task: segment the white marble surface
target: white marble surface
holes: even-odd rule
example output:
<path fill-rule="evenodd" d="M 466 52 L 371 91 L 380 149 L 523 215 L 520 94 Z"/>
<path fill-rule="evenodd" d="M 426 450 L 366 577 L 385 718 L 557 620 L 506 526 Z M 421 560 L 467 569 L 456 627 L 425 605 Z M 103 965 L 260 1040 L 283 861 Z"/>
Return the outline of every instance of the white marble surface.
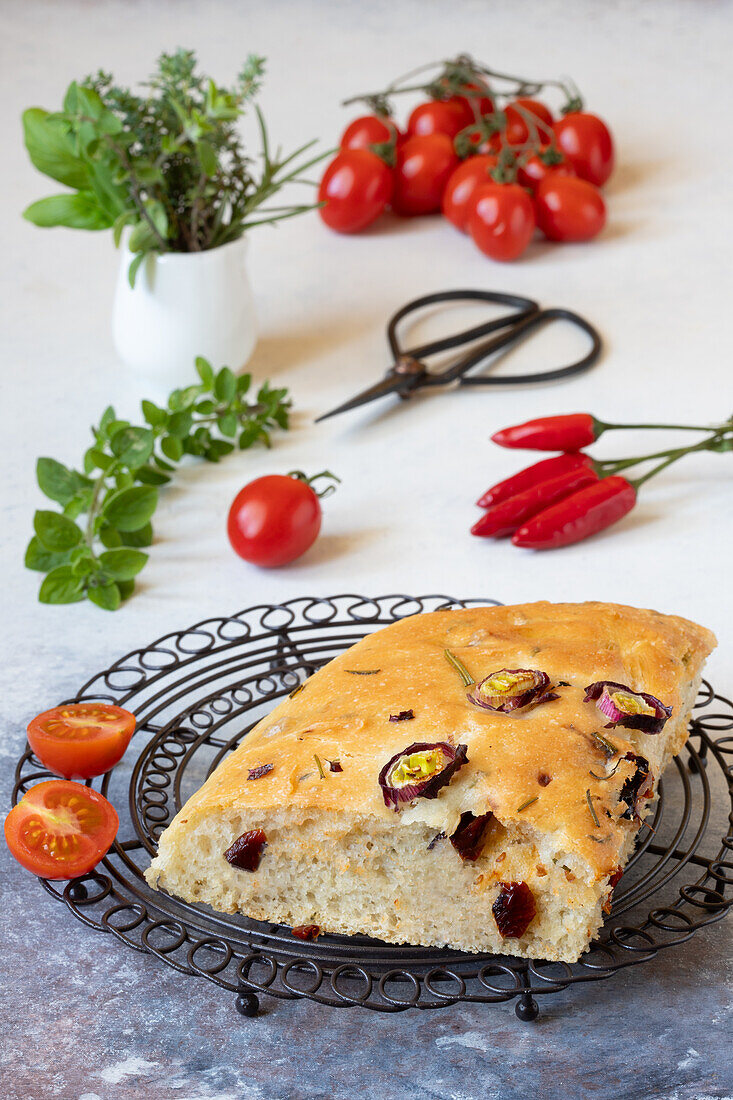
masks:
<path fill-rule="evenodd" d="M 586 409 L 610 420 L 713 420 L 731 412 L 730 324 L 731 172 L 729 80 L 733 9 L 729 3 L 528 0 L 372 3 L 149 0 L 130 2 L 3 0 L 0 75 L 5 122 L 0 287 L 2 313 L 4 664 L 2 743 L 6 775 L 21 746 L 23 723 L 126 650 L 207 615 L 303 594 L 425 592 L 494 596 L 504 601 L 606 599 L 685 614 L 715 629 L 721 643 L 708 668 L 718 688 L 733 696 L 731 457 L 705 455 L 687 460 L 647 487 L 636 511 L 611 533 L 558 553 L 535 555 L 468 536 L 478 492 L 519 466 L 518 457 L 487 442 L 499 426 L 549 412 Z M 34 480 L 34 458 L 44 453 L 74 464 L 85 448 L 87 427 L 110 401 L 126 416 L 155 391 L 123 373 L 112 351 L 109 316 L 117 261 L 109 235 L 37 230 L 19 217 L 26 203 L 54 190 L 24 156 L 17 119 L 25 105 L 57 105 L 68 81 L 102 65 L 129 83 L 145 75 L 160 49 L 194 45 L 205 67 L 225 80 L 251 49 L 269 57 L 262 102 L 274 136 L 288 146 L 315 136 L 330 145 L 349 117 L 338 100 L 432 57 L 470 49 L 491 63 L 531 75 L 570 73 L 617 134 L 620 167 L 608 188 L 609 227 L 600 240 L 583 247 L 536 246 L 515 266 L 494 265 L 440 219 L 387 223 L 354 240 L 331 235 L 313 215 L 252 235 L 251 268 L 263 333 L 250 368 L 293 390 L 293 429 L 272 450 L 240 454 L 215 467 L 191 464 L 162 495 L 155 521 L 156 541 L 137 596 L 114 616 L 86 604 L 51 609 L 36 603 L 37 576 L 21 568 L 34 507 L 44 506 Z M 390 311 L 417 294 L 461 285 L 511 290 L 586 313 L 606 336 L 606 354 L 593 373 L 563 386 L 481 393 L 457 392 L 314 424 L 313 417 L 376 378 L 388 363 L 383 328 Z M 17 921 L 48 921 L 48 942 L 59 951 L 54 1008 L 44 1007 L 64 1074 L 25 1057 L 3 1095 L 82 1097 L 137 1095 L 209 1097 L 351 1096 L 349 1078 L 308 1069 L 296 1091 L 285 1068 L 247 1085 L 212 1072 L 224 1031 L 237 1025 L 227 1006 L 211 1012 L 202 1060 L 145 1041 L 158 1020 L 142 1005 L 140 1033 L 121 998 L 94 997 L 94 1070 L 63 1040 L 62 1017 L 72 1017 L 74 1042 L 82 1043 L 79 992 L 85 953 L 92 948 L 139 981 L 155 972 L 175 998 L 173 974 L 84 933 L 2 855 L 2 874 L 28 910 L 13 906 L 12 942 L 23 957 Z M 733 1091 L 723 1053 L 730 1000 L 729 930 L 720 925 L 705 937 L 714 953 L 698 1015 L 680 1021 L 702 980 L 691 968 L 682 983 L 662 969 L 618 980 L 616 990 L 652 998 L 670 1031 L 644 1095 L 689 1100 Z M 262 574 L 233 556 L 225 536 L 225 511 L 238 488 L 252 476 L 295 468 L 337 471 L 344 485 L 327 504 L 323 536 L 310 553 L 290 568 Z M 468 1008 L 431 1026 L 423 1095 L 460 1098 L 515 1095 L 486 1041 L 488 1013 Z M 599 989 L 585 1001 L 583 1027 L 570 1035 L 596 1053 L 597 1075 L 574 1078 L 572 1096 L 605 1095 L 603 1051 L 616 1048 L 627 1021 L 620 1015 L 606 1040 L 597 1010 L 611 990 Z M 259 1023 L 286 1062 L 288 1017 L 314 1051 L 331 1031 L 331 1014 L 283 1006 Z M 559 362 L 578 345 L 559 333 L 527 346 L 511 365 Z M 501 1042 L 518 1074 L 530 1041 L 502 1017 Z M 644 435 L 620 432 L 597 446 L 604 457 L 647 449 Z M 570 1056 L 551 1021 L 538 1050 L 558 1068 Z M 32 1013 L 46 986 L 27 977 L 10 1011 Z M 633 1068 L 614 1059 L 616 1097 L 637 1096 Z M 404 1016 L 378 1024 L 385 1043 L 392 1027 L 417 1036 L 428 1024 Z M 354 1061 L 361 1096 L 371 1096 L 368 1057 Z M 362 1015 L 338 1020 L 345 1042 L 357 1042 Z M 187 996 L 218 1004 L 214 990 L 178 993 L 190 1024 Z M 564 1095 L 561 1075 L 537 1095 Z M 39 950 L 38 930 L 29 928 L 27 950 Z M 442 1076 L 431 1068 L 436 1057 L 454 1068 Z M 639 1020 L 633 1035 L 643 1046 L 648 1029 Z M 413 1096 L 408 1079 L 394 1095 Z"/>

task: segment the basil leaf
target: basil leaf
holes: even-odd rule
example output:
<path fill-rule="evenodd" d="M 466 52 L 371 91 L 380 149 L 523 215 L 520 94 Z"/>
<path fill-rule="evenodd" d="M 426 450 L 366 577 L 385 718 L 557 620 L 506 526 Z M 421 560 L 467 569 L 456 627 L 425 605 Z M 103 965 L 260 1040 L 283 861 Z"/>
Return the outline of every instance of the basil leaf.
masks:
<path fill-rule="evenodd" d="M 51 499 L 63 505 L 68 503 L 82 486 L 90 484 L 89 479 L 83 477 L 52 458 L 43 457 L 38 459 L 36 469 L 38 484 L 44 494 Z"/>
<path fill-rule="evenodd" d="M 140 427 L 127 427 L 114 433 L 110 441 L 111 450 L 121 463 L 133 469 L 143 465 L 147 462 L 153 452 L 154 438 L 153 434 L 149 429 Z"/>
<path fill-rule="evenodd" d="M 87 191 L 79 191 L 74 193 L 55 195 L 41 199 L 29 205 L 23 212 L 23 218 L 40 227 L 52 227 L 61 226 L 80 229 L 95 230 L 107 229 L 112 225 L 112 221 L 99 204 L 95 195 Z"/>
<path fill-rule="evenodd" d="M 238 376 L 236 380 L 236 384 L 237 394 L 241 395 L 247 392 L 251 384 L 252 378 L 251 373 L 245 373 L 245 374 Z"/>
<path fill-rule="evenodd" d="M 53 551 L 62 551 L 69 550 L 78 544 L 82 538 L 82 533 L 78 526 L 70 519 L 55 512 L 40 510 L 35 512 L 34 521 L 34 529 L 40 541 L 45 549 Z"/>
<path fill-rule="evenodd" d="M 104 506 L 103 513 L 105 522 L 123 532 L 137 530 L 145 525 L 151 518 L 157 505 L 158 497 L 157 488 L 142 485 L 123 489 L 113 493 Z"/>
<path fill-rule="evenodd" d="M 107 551 L 101 554 L 99 561 L 106 573 L 116 581 L 125 581 L 133 579 L 144 567 L 148 559 L 148 555 L 136 549 L 119 548 Z"/>
<path fill-rule="evenodd" d="M 53 552 L 46 549 L 37 536 L 33 536 L 30 541 L 26 550 L 24 561 L 25 566 L 30 569 L 45 573 L 69 561 L 69 550 Z"/>
<path fill-rule="evenodd" d="M 133 593 L 135 586 L 134 580 L 130 580 L 126 581 L 118 581 L 117 585 L 122 601 L 126 600 Z"/>
<path fill-rule="evenodd" d="M 84 190 L 88 185 L 88 169 L 84 161 L 76 155 L 68 124 L 57 118 L 52 118 L 47 111 L 37 108 L 31 108 L 23 112 L 22 119 L 25 145 L 34 166 L 45 175 L 75 190 Z"/>
<path fill-rule="evenodd" d="M 116 583 L 112 582 L 104 585 L 90 586 L 87 590 L 86 595 L 89 600 L 104 610 L 114 611 L 120 606 L 121 600 L 121 596 L 120 591 Z"/>
<path fill-rule="evenodd" d="M 40 602 L 50 604 L 62 604 L 76 602 L 84 598 L 84 579 L 74 575 L 71 565 L 61 565 L 48 573 L 41 585 L 39 596 Z"/>

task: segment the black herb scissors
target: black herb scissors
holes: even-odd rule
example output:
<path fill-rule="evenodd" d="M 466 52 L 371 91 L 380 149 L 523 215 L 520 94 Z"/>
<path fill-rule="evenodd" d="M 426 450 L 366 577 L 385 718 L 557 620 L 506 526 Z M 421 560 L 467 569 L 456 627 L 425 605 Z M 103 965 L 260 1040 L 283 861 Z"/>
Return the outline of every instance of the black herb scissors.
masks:
<path fill-rule="evenodd" d="M 532 299 L 507 293 L 477 290 L 453 290 L 429 294 L 411 301 L 395 313 L 387 326 L 387 337 L 394 362 L 382 380 L 319 417 L 319 421 L 361 406 L 392 393 L 403 399 L 422 389 L 443 386 L 455 381 L 461 386 L 495 386 L 525 384 L 557 380 L 579 374 L 593 366 L 600 354 L 602 345 L 599 333 L 587 320 L 570 310 L 562 308 L 542 308 Z M 532 373 L 496 376 L 466 376 L 469 371 L 506 347 L 516 344 L 543 325 L 558 320 L 568 321 L 584 331 L 591 339 L 591 348 L 582 359 L 561 368 Z M 461 301 L 485 302 L 509 307 L 508 313 L 465 330 L 412 348 L 402 348 L 397 336 L 398 325 L 406 317 L 426 307 L 440 303 Z M 443 370 L 431 372 L 424 363 L 427 357 L 467 345 L 474 345 Z"/>

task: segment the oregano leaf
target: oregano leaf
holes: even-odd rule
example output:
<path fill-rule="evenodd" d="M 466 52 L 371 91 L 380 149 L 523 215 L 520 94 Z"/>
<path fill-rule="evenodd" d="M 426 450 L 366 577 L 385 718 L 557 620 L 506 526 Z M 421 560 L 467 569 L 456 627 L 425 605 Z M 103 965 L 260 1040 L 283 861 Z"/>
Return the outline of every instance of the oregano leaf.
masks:
<path fill-rule="evenodd" d="M 51 570 L 44 579 L 39 590 L 39 601 L 48 604 L 63 604 L 77 602 L 84 598 L 84 579 L 79 577 L 74 574 L 71 566 L 67 564 L 59 566 Z"/>
<path fill-rule="evenodd" d="M 123 532 L 134 531 L 144 526 L 151 518 L 157 505 L 158 496 L 157 489 L 151 486 L 140 485 L 123 489 L 113 494 L 105 503 L 103 513 L 105 522 Z"/>
<path fill-rule="evenodd" d="M 101 554 L 99 560 L 104 570 L 116 581 L 127 581 L 133 579 L 144 567 L 148 559 L 148 555 L 138 550 L 128 548 L 112 549 Z"/>
<path fill-rule="evenodd" d="M 120 606 L 121 600 L 121 595 L 118 585 L 113 582 L 103 585 L 89 586 L 86 592 L 87 598 L 96 605 L 105 610 L 114 611 Z"/>
<path fill-rule="evenodd" d="M 68 562 L 70 554 L 70 550 L 60 551 L 51 551 L 45 548 L 38 537 L 34 535 L 31 539 L 26 550 L 24 561 L 26 568 L 45 573 Z"/>
<path fill-rule="evenodd" d="M 45 550 L 56 551 L 70 550 L 82 540 L 82 533 L 78 526 L 69 518 L 54 512 L 44 510 L 40 510 L 35 513 L 34 520 L 34 529 Z"/>

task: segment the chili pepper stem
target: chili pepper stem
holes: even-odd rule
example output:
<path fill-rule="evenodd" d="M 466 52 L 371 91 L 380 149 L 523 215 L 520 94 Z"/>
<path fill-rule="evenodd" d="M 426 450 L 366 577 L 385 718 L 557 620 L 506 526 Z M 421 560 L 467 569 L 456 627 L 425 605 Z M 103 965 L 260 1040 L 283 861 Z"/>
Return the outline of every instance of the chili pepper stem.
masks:
<path fill-rule="evenodd" d="M 710 440 L 706 440 L 700 444 L 687 448 L 681 448 L 671 453 L 665 460 L 654 467 L 647 473 L 640 478 L 629 481 L 638 492 L 640 486 L 674 462 L 688 454 L 698 451 L 709 449 Z"/>
<path fill-rule="evenodd" d="M 718 427 L 709 425 L 702 426 L 673 424 L 616 424 L 603 422 L 595 419 L 599 430 L 598 435 L 608 430 L 633 429 L 646 430 L 659 429 L 668 430 L 713 431 L 721 431 L 733 426 L 730 420 L 725 424 Z"/>
<path fill-rule="evenodd" d="M 622 460 L 593 460 L 594 467 L 599 476 L 609 476 L 620 472 L 632 466 L 659 458 L 665 458 L 671 455 L 679 455 L 693 451 L 708 449 L 714 449 L 713 445 L 726 435 L 728 428 L 716 431 L 706 440 L 690 448 L 672 448 L 644 455 Z"/>

